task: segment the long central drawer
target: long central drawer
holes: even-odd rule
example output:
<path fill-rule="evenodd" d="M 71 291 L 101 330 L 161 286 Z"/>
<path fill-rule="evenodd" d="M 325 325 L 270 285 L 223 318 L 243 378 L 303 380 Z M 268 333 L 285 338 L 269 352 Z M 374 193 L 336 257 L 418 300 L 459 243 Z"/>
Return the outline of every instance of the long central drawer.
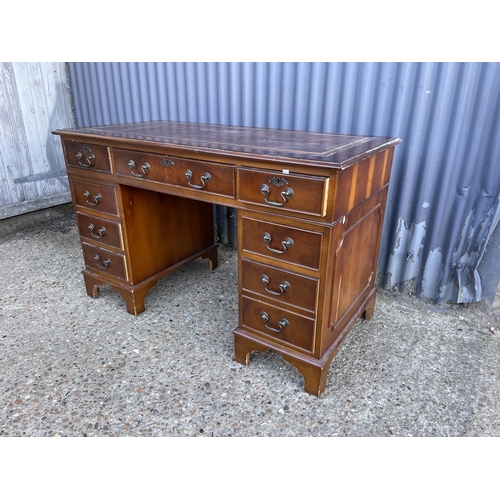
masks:
<path fill-rule="evenodd" d="M 118 174 L 139 179 L 149 180 L 163 183 L 192 190 L 197 190 L 234 198 L 235 192 L 234 180 L 235 170 L 234 165 L 193 160 L 184 158 L 148 153 L 143 153 L 130 150 L 113 149 L 115 170 Z"/>

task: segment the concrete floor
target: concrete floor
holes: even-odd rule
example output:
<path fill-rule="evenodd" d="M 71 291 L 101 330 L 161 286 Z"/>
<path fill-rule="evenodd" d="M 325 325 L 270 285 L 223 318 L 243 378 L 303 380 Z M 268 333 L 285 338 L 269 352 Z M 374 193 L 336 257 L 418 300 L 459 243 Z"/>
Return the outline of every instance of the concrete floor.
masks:
<path fill-rule="evenodd" d="M 237 325 L 237 251 L 221 247 L 218 269 L 210 273 L 207 264 L 199 259 L 161 280 L 146 297 L 146 311 L 136 318 L 126 313 L 122 298 L 108 287 L 102 287 L 99 299 L 87 297 L 81 273 L 83 262 L 73 211 L 67 206 L 0 223 L 0 275 L 3 289 L 0 298 L 0 436 L 415 436 L 500 436 L 500 321 L 486 303 L 440 306 L 414 297 L 383 291 L 379 292 L 375 314 L 371 321 L 359 320 L 342 345 L 329 370 L 325 391 L 319 399 L 304 392 L 301 374 L 274 352 L 253 354 L 247 367 L 233 361 L 232 328 Z"/>

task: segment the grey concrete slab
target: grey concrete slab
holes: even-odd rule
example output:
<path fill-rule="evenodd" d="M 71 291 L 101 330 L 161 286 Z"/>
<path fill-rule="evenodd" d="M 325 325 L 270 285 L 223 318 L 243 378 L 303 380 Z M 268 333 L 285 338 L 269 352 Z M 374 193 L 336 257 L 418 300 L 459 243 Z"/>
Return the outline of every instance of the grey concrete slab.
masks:
<path fill-rule="evenodd" d="M 276 353 L 254 353 L 248 366 L 234 362 L 232 329 L 237 323 L 237 251 L 221 247 L 219 268 L 211 272 L 205 262 L 198 260 L 162 279 L 146 296 L 146 311 L 137 318 L 127 314 L 122 298 L 109 287 L 102 287 L 99 299 L 87 297 L 81 272 L 83 264 L 79 240 L 72 210 L 4 234 L 0 240 L 0 436 L 436 436 L 500 436 L 500 324 L 486 303 L 439 306 L 415 297 L 383 291 L 379 293 L 374 317 L 369 321 L 359 320 L 340 348 L 329 370 L 325 392 L 318 398 L 304 392 L 301 374 Z"/>

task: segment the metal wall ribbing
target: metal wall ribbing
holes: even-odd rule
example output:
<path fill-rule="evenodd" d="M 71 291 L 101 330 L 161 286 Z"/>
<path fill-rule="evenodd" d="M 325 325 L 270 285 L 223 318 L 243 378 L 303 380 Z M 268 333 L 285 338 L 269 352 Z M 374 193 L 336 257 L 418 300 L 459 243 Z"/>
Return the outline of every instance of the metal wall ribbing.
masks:
<path fill-rule="evenodd" d="M 481 299 L 483 295 L 481 273 L 492 273 L 491 269 L 481 270 L 480 264 L 500 215 L 500 63 L 135 63 L 69 63 L 77 125 L 84 126 L 159 120 L 170 120 L 400 137 L 404 142 L 396 148 L 379 263 L 379 284 L 388 288 L 401 287 L 437 301 L 467 302 Z M 216 217 L 222 243 L 234 243 L 234 211 L 218 207 Z"/>

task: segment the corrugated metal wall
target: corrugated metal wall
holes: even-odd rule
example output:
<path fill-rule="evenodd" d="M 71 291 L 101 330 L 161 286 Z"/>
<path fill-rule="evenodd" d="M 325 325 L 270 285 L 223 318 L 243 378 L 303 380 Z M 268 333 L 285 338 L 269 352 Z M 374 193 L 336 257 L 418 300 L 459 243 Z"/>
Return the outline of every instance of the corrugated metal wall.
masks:
<path fill-rule="evenodd" d="M 1 62 L 0 67 L 0 219 L 72 201 L 59 139 L 50 133 L 56 128 L 72 127 L 75 123 L 71 105 L 71 98 L 66 63 L 47 63 Z"/>
<path fill-rule="evenodd" d="M 69 63 L 78 126 L 99 125 L 154 120 L 170 120 L 320 131 L 350 134 L 389 135 L 402 138 L 404 142 L 396 148 L 379 264 L 379 283 L 388 288 L 398 286 L 437 301 L 467 302 L 481 299 L 483 295 L 478 267 L 500 215 L 500 64 L 496 63 Z M 234 211 L 218 208 L 217 216 L 222 243 L 234 241 Z"/>

